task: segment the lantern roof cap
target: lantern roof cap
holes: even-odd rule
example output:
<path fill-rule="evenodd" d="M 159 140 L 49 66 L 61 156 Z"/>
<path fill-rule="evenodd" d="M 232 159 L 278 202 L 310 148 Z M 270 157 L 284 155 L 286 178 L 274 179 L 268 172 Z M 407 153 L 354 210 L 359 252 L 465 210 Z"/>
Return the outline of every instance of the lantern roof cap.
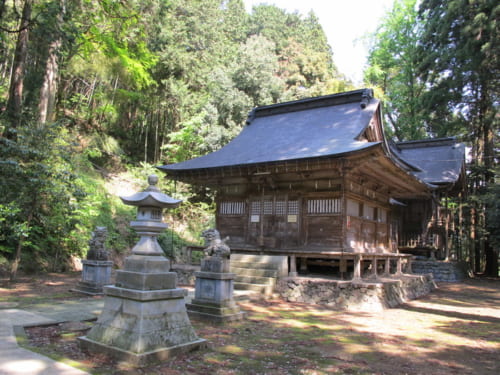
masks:
<path fill-rule="evenodd" d="M 161 192 L 159 188 L 155 185 L 158 183 L 158 175 L 153 174 L 148 176 L 148 180 L 149 186 L 144 191 L 136 193 L 130 196 L 124 197 L 120 196 L 120 198 L 124 204 L 135 206 L 151 207 L 166 208 L 174 208 L 178 206 L 182 201 L 173 198 Z"/>

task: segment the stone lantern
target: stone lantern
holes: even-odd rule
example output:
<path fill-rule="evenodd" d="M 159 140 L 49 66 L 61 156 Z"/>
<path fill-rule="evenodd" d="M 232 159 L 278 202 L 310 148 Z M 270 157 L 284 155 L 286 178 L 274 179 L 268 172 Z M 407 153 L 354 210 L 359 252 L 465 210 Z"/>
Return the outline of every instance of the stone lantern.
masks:
<path fill-rule="evenodd" d="M 149 187 L 143 191 L 128 197 L 120 197 L 124 204 L 137 207 L 137 220 L 131 221 L 130 226 L 135 229 L 141 237 L 132 250 L 132 254 L 148 256 L 163 256 L 163 251 L 157 240 L 157 236 L 166 229 L 169 228 L 167 224 L 162 222 L 162 211 L 166 208 L 176 208 L 182 201 L 176 200 L 163 193 L 157 188 L 158 178 L 155 174 L 148 177 Z"/>
<path fill-rule="evenodd" d="M 137 206 L 137 218 L 130 224 L 141 237 L 132 250 L 132 255 L 126 258 L 124 269 L 117 271 L 115 286 L 104 286 L 105 301 L 102 313 L 95 324 L 85 337 L 79 338 L 81 346 L 89 351 L 104 352 L 119 359 L 141 365 L 154 361 L 166 359 L 178 353 L 193 350 L 203 345 L 206 341 L 198 338 L 189 320 L 184 298 L 188 294 L 186 289 L 177 288 L 177 276 L 175 272 L 170 272 L 170 261 L 165 257 L 162 249 L 157 240 L 157 236 L 169 226 L 162 222 L 162 209 L 176 207 L 182 202 L 162 193 L 156 186 L 158 178 L 155 174 L 148 177 L 149 187 L 143 191 L 128 197 L 120 197 L 125 204 Z"/>

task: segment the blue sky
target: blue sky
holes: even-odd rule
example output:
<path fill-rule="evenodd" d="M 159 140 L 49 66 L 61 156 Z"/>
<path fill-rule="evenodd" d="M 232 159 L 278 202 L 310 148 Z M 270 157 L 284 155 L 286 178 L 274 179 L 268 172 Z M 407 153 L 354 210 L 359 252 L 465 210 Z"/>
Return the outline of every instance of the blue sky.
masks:
<path fill-rule="evenodd" d="M 333 50 L 335 63 L 340 71 L 357 83 L 362 82 L 362 71 L 367 58 L 368 47 L 362 38 L 365 34 L 375 31 L 383 15 L 392 8 L 393 0 L 244 0 L 246 9 L 249 13 L 254 5 L 265 3 L 275 5 L 290 12 L 296 11 L 307 16 L 310 10 L 314 11 L 327 36 L 329 43 Z"/>

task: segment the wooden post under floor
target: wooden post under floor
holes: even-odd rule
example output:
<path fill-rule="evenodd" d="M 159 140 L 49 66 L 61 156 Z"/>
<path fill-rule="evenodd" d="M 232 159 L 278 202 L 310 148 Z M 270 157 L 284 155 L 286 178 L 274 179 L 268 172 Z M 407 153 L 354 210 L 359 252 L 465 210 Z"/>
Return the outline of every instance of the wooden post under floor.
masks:
<path fill-rule="evenodd" d="M 354 265 L 353 276 L 353 280 L 361 280 L 361 262 L 362 258 L 361 255 L 356 255 L 354 259 Z"/>
<path fill-rule="evenodd" d="M 374 278 L 378 278 L 378 272 L 377 274 L 378 264 L 378 260 L 377 256 L 374 256 L 373 261 L 372 259 L 373 275 L 376 277 Z"/>
<path fill-rule="evenodd" d="M 303 257 L 299 258 L 300 267 L 300 271 L 303 273 L 307 273 L 308 271 L 307 263 L 307 259 L 308 258 Z"/>
<path fill-rule="evenodd" d="M 290 255 L 289 260 L 290 264 L 289 275 L 287 276 L 292 277 L 297 277 L 298 275 L 296 268 L 296 256 L 294 255 Z"/>

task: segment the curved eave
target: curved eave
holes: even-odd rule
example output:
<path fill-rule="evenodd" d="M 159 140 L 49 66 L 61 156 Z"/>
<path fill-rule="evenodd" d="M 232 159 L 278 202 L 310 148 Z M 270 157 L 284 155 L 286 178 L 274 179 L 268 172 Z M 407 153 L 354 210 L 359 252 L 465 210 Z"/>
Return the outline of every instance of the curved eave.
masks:
<path fill-rule="evenodd" d="M 120 198 L 124 204 L 135 206 L 151 207 L 168 208 L 175 208 L 183 201 L 174 199 L 165 194 L 156 192 L 140 192 L 131 196 L 125 197 L 120 196 Z"/>
<path fill-rule="evenodd" d="M 343 158 L 349 155 L 355 155 L 379 146 L 382 142 L 366 142 L 363 146 L 354 150 L 338 153 L 300 158 L 252 163 L 237 164 L 224 166 L 220 166 L 208 168 L 192 168 L 186 169 L 168 168 L 171 166 L 157 166 L 156 168 L 167 174 L 167 175 L 177 179 L 182 180 L 183 176 L 198 174 L 199 175 L 208 175 L 216 171 L 232 170 L 237 169 L 257 169 L 265 167 L 271 167 L 275 165 L 303 163 L 312 162 L 316 160 L 332 159 L 338 159 Z"/>
<path fill-rule="evenodd" d="M 380 165 L 380 169 L 385 167 L 389 168 L 391 165 L 394 173 L 401 176 L 400 180 L 402 184 L 407 185 L 413 186 L 413 188 L 408 190 L 409 192 L 413 190 L 416 195 L 418 192 L 422 193 L 426 195 L 431 195 L 432 191 L 437 188 L 437 186 L 426 182 L 420 179 L 412 173 L 412 168 L 409 168 L 405 163 L 401 163 L 399 159 L 394 157 L 392 153 L 388 150 L 387 145 L 383 142 L 378 150 L 383 154 L 383 159 L 386 162 L 381 162 L 379 158 L 378 163 L 385 163 Z"/>
<path fill-rule="evenodd" d="M 420 172 L 421 170 L 420 168 L 405 161 L 392 151 L 390 147 L 387 142 L 383 142 L 383 146 L 382 147 L 385 154 L 387 158 L 388 158 L 410 178 L 416 182 L 427 187 L 427 188 L 431 190 L 435 190 L 438 186 L 434 184 L 425 181 L 419 178 L 411 172 Z"/>

